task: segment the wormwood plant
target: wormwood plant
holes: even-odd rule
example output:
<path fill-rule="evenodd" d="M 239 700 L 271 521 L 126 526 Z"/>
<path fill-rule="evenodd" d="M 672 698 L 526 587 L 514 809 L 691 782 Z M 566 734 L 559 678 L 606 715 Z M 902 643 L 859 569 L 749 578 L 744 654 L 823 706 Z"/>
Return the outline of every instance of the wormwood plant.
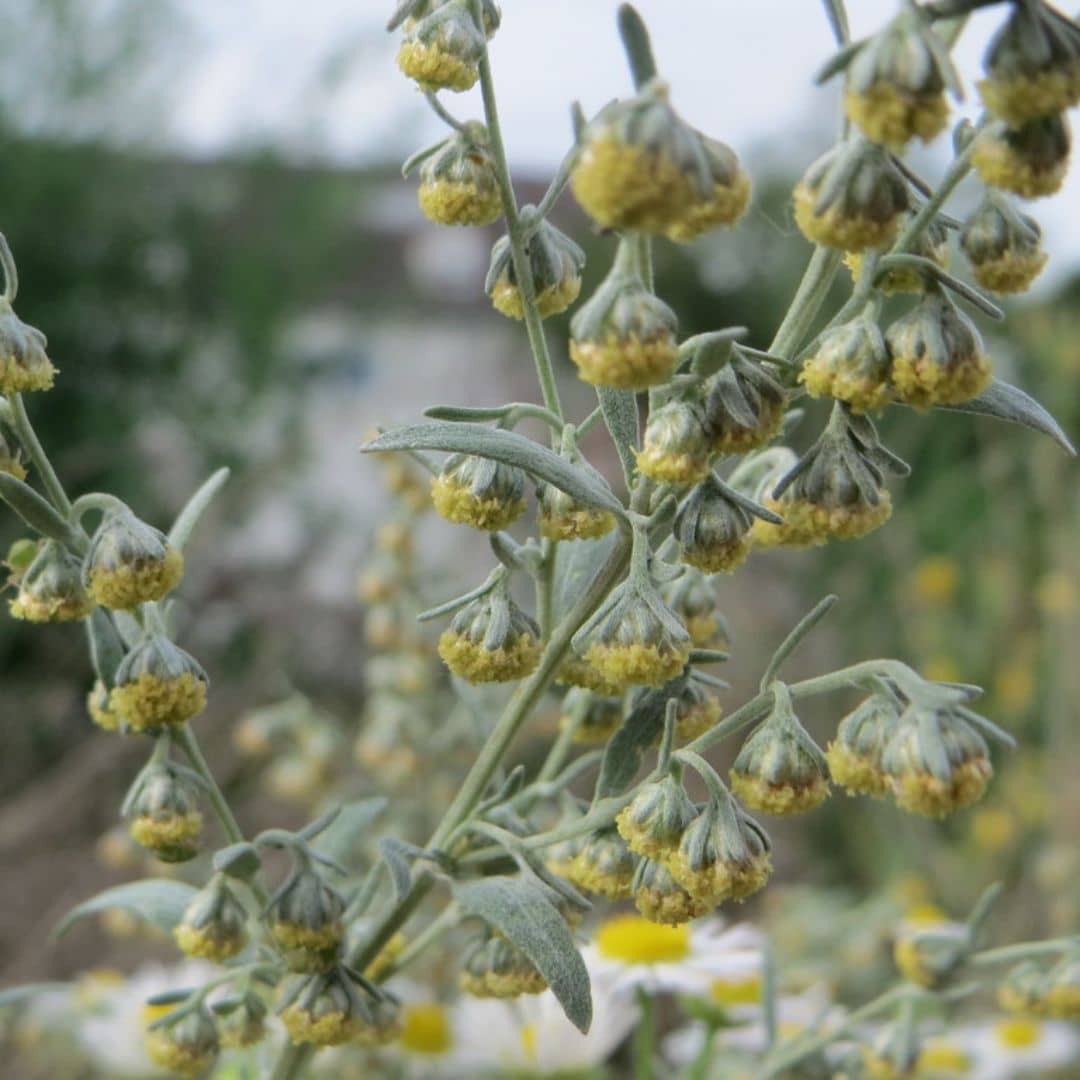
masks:
<path fill-rule="evenodd" d="M 551 989 L 571 1022 L 585 1032 L 593 1012 L 589 974 L 574 939 L 589 909 L 631 898 L 644 919 L 675 927 L 761 890 L 773 869 L 765 817 L 810 812 L 837 786 L 937 819 L 978 801 L 993 775 L 988 739 L 1010 746 L 1012 738 L 974 708 L 978 687 L 927 680 L 897 659 L 873 659 L 793 683 L 783 679 L 784 662 L 833 604 L 828 596 L 777 647 L 751 700 L 722 716 L 715 665 L 727 659 L 727 626 L 718 609 L 723 580 L 757 547 L 813 545 L 862 537 L 887 523 L 892 505 L 886 478 L 909 471 L 880 441 L 872 415 L 908 405 L 928 425 L 959 409 L 1026 425 L 1072 449 L 1050 414 L 1020 390 L 997 379 L 972 316 L 1002 318 L 987 292 L 1023 292 L 1044 266 L 1038 224 L 1015 203 L 1057 190 L 1070 148 L 1065 110 L 1080 101 L 1080 27 L 1040 0 L 908 0 L 877 34 L 852 43 L 841 0 L 824 4 L 839 46 L 820 78 L 844 77 L 844 119 L 836 143 L 809 166 L 794 191 L 794 219 L 815 250 L 773 341 L 752 346 L 737 326 L 679 340 L 677 315 L 657 293 L 651 247 L 736 226 L 751 202 L 751 180 L 734 150 L 679 116 L 635 10 L 618 10 L 634 88 L 588 120 L 574 107 L 574 143 L 538 206 L 518 206 L 505 151 L 489 52 L 501 15 L 492 0 L 405 0 L 389 23 L 402 34 L 398 62 L 448 127 L 446 138 L 410 158 L 425 215 L 446 227 L 503 223 L 484 288 L 497 312 L 523 323 L 542 401 L 429 409 L 429 422 L 380 434 L 364 451 L 405 454 L 431 475 L 431 500 L 443 519 L 488 534 L 493 568 L 485 580 L 419 615 L 444 627 L 437 650 L 470 708 L 484 705 L 467 684 L 514 684 L 429 837 L 385 836 L 359 877 L 325 850 L 327 829 L 361 842 L 378 807 L 369 801 L 332 810 L 300 830 L 245 835 L 213 777 L 190 723 L 206 706 L 209 678 L 175 640 L 171 596 L 183 578 L 183 547 L 226 473 L 211 476 L 164 534 L 107 493 L 69 497 L 34 432 L 24 398 L 50 389 L 55 374 L 42 333 L 17 319 L 15 262 L 2 244 L 6 286 L 0 305 L 0 494 L 36 536 L 11 549 L 12 616 L 33 622 L 82 621 L 97 677 L 87 707 L 101 728 L 148 742 L 149 754 L 121 809 L 135 840 L 168 864 L 198 859 L 197 885 L 165 878 L 120 885 L 78 907 L 67 920 L 118 906 L 171 931 L 180 950 L 221 965 L 207 984 L 154 998 L 148 1045 L 155 1062 L 186 1076 L 209 1072 L 221 1048 L 259 1044 L 272 1006 L 288 1034 L 272 1075 L 299 1077 L 319 1046 L 366 1046 L 390 1075 L 401 1006 L 391 978 L 465 923 L 480 930 L 458 959 L 464 993 L 507 998 Z M 779 1036 L 772 978 L 765 985 L 768 1040 L 753 1076 L 908 1077 L 920 1071 L 922 1026 L 963 999 L 997 987 L 1004 1007 L 1038 1015 L 1080 1017 L 1080 939 L 983 948 L 983 928 L 998 890 L 990 887 L 966 922 L 905 932 L 896 945 L 900 983 L 826 1030 Z M 598 398 L 594 411 L 574 421 L 562 408 L 544 320 L 578 301 L 584 254 L 548 217 L 567 185 L 613 251 L 608 275 L 570 320 L 569 357 Z M 942 136 L 962 83 L 948 54 L 972 9 L 1002 9 L 978 90 L 986 113 L 953 129 L 954 158 L 936 185 L 918 176 L 903 156 L 909 144 Z M 402 644 L 394 559 L 365 578 L 373 644 Z M 511 746 L 551 695 L 561 699 L 562 727 L 538 770 L 514 764 Z M 798 720 L 800 702 L 853 689 L 864 694 L 823 751 Z M 582 454 L 581 436 L 603 423 L 623 466 L 614 486 Z M 367 743 L 367 765 L 381 767 L 405 750 L 415 777 L 426 746 L 401 747 L 391 731 Z M 974 172 L 983 198 L 962 222 L 943 209 L 959 183 Z M 459 121 L 442 96 L 480 84 L 483 119 Z M 850 298 L 835 313 L 821 310 L 843 262 L 851 272 Z M 727 779 L 707 760 L 710 749 L 743 739 Z M 410 528 L 395 522 L 379 534 L 390 554 L 408 551 Z M 275 881 L 263 861 L 270 848 L 286 853 L 291 868 Z M 954 245 L 965 254 L 975 286 L 946 269 Z M 638 1044 L 638 1075 L 652 1075 L 648 1024 Z M 203 806 L 214 811 L 223 843 L 203 841 Z M 514 430 L 526 418 L 549 428 L 548 445 Z M 399 493 L 415 498 L 415 484 L 391 461 Z M 867 1021 L 889 1018 L 872 1045 L 861 1042 Z M 519 526 L 535 491 L 535 529 Z"/>

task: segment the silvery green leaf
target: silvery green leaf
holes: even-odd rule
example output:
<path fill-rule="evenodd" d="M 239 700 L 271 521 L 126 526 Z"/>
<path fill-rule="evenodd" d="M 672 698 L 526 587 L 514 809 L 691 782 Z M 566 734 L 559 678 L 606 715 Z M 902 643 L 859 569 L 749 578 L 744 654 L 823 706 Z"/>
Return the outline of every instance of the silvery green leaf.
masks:
<path fill-rule="evenodd" d="M 463 914 L 480 918 L 513 943 L 532 963 L 546 980 L 569 1020 L 583 1033 L 588 1031 L 592 1017 L 592 1007 L 589 974 L 578 952 L 566 922 L 535 884 L 516 878 L 495 876 L 456 884 L 453 892 Z"/>
<path fill-rule="evenodd" d="M 1075 456 L 1076 451 L 1070 440 L 1053 416 L 1037 401 L 1021 389 L 994 378 L 989 388 L 973 400 L 960 404 L 940 407 L 955 411 L 973 413 L 992 417 L 1019 424 L 1047 435 L 1069 454 Z"/>
<path fill-rule="evenodd" d="M 397 6 L 387 23 L 386 29 L 391 32 L 395 30 L 409 18 L 415 11 L 421 7 L 423 0 L 403 0 Z"/>
<path fill-rule="evenodd" d="M 243 880 L 251 879 L 261 866 L 261 859 L 257 850 L 253 844 L 246 842 L 239 842 L 217 851 L 212 860 L 213 870 Z"/>
<path fill-rule="evenodd" d="M 37 996 L 53 992 L 70 991 L 70 985 L 62 982 L 42 982 L 24 984 L 6 988 L 0 991 L 0 1010 L 29 1001 Z"/>
<path fill-rule="evenodd" d="M 609 556 L 615 540 L 615 533 L 610 533 L 596 540 L 559 544 L 556 551 L 554 579 L 556 584 L 554 610 L 556 619 L 562 618 L 572 607 L 585 591 Z"/>
<path fill-rule="evenodd" d="M 607 743 L 595 791 L 595 800 L 616 795 L 625 791 L 640 769 L 645 753 L 657 743 L 663 731 L 667 699 L 673 694 L 668 683 L 666 687 L 645 691 Z"/>
<path fill-rule="evenodd" d="M 460 406 L 441 405 L 427 408 L 423 415 L 436 420 L 454 422 L 480 422 L 498 420 L 507 415 L 512 410 L 513 406 L 507 405 L 482 408 L 475 408 Z"/>
<path fill-rule="evenodd" d="M 324 853 L 348 865 L 356 862 L 358 851 L 364 847 L 365 832 L 386 807 L 387 799 L 381 795 L 345 804 L 328 827 L 313 842 L 313 846 Z"/>
<path fill-rule="evenodd" d="M 0 495 L 22 519 L 30 527 L 43 536 L 69 546 L 76 535 L 70 524 L 41 496 L 24 482 L 7 473 L 0 473 Z"/>
<path fill-rule="evenodd" d="M 188 541 L 196 525 L 211 502 L 229 478 L 231 471 L 227 468 L 221 468 L 214 472 L 195 492 L 189 499 L 177 517 L 169 533 L 169 540 L 177 548 L 182 550 Z"/>
<path fill-rule="evenodd" d="M 602 476 L 588 465 L 573 465 L 549 449 L 517 433 L 469 423 L 436 422 L 431 424 L 410 426 L 385 433 L 362 446 L 362 452 L 381 452 L 397 450 L 430 450 L 469 454 L 498 461 L 520 468 L 533 476 L 548 483 L 583 503 L 624 516 L 624 509 Z"/>
<path fill-rule="evenodd" d="M 414 853 L 410 846 L 392 837 L 385 837 L 379 841 L 379 851 L 390 873 L 396 902 L 400 902 L 408 893 L 412 884 L 412 877 L 409 859 Z"/>
<path fill-rule="evenodd" d="M 819 70 L 814 77 L 814 83 L 822 84 L 847 67 L 858 53 L 866 44 L 866 38 L 847 45 L 834 54 Z"/>
<path fill-rule="evenodd" d="M 597 387 L 597 394 L 606 425 L 615 444 L 622 466 L 627 485 L 631 485 L 636 466 L 635 452 L 640 442 L 639 414 L 636 394 L 630 390 L 620 390 L 607 387 Z"/>
<path fill-rule="evenodd" d="M 115 886 L 80 904 L 65 915 L 53 932 L 53 939 L 61 937 L 80 919 L 112 909 L 121 909 L 165 931 L 170 931 L 180 922 L 184 912 L 196 891 L 190 884 L 166 879 L 148 879 Z"/>

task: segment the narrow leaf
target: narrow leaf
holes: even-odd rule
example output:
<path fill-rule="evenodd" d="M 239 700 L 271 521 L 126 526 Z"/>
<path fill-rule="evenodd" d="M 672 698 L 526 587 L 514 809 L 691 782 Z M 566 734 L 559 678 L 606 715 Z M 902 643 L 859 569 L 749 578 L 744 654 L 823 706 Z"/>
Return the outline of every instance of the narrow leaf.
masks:
<path fill-rule="evenodd" d="M 190 885 L 166 879 L 148 879 L 127 883 L 108 889 L 74 908 L 62 919 L 53 932 L 53 939 L 61 937 L 78 921 L 85 917 L 118 908 L 126 911 L 165 931 L 171 931 L 180 921 L 184 911 L 197 890 Z"/>
<path fill-rule="evenodd" d="M 7 473 L 0 473 L 0 495 L 22 519 L 29 526 L 41 535 L 69 546 L 75 535 L 71 526 L 48 502 L 26 483 Z"/>
<path fill-rule="evenodd" d="M 385 837 L 379 841 L 378 847 L 381 855 L 389 870 L 394 891 L 396 902 L 400 902 L 408 893 L 412 884 L 412 877 L 409 859 L 411 854 L 408 846 L 392 837 Z"/>
<path fill-rule="evenodd" d="M 231 471 L 227 468 L 221 468 L 214 472 L 196 491 L 190 498 L 177 517 L 169 534 L 170 542 L 181 551 L 187 543 L 198 522 L 211 502 L 229 478 Z"/>
<path fill-rule="evenodd" d="M 994 378 L 987 391 L 970 401 L 962 404 L 940 407 L 955 411 L 979 414 L 1019 424 L 1049 436 L 1068 454 L 1075 456 L 1077 451 L 1064 431 L 1051 414 L 1037 401 L 1021 389 Z"/>
<path fill-rule="evenodd" d="M 481 918 L 520 949 L 546 980 L 570 1021 L 583 1033 L 588 1031 L 592 1018 L 592 1007 L 589 974 L 578 952 L 566 922 L 536 885 L 518 878 L 493 877 L 456 884 L 453 891 L 464 915 Z"/>
<path fill-rule="evenodd" d="M 438 422 L 427 425 L 413 425 L 385 433 L 362 446 L 362 452 L 381 452 L 397 450 L 432 450 L 476 455 L 520 468 L 531 475 L 550 484 L 581 502 L 622 516 L 624 512 L 622 505 L 599 473 L 587 465 L 573 465 L 552 451 L 517 433 L 469 423 Z"/>
<path fill-rule="evenodd" d="M 596 540 L 559 544 L 557 548 L 554 579 L 556 583 L 555 616 L 557 620 L 567 613 L 586 590 L 610 555 L 615 539 L 614 532 Z"/>
<path fill-rule="evenodd" d="M 607 743 L 595 791 L 594 800 L 620 794 L 627 788 L 639 771 L 647 751 L 659 741 L 663 732 L 667 700 L 677 693 L 680 678 L 662 687 L 645 692 Z"/>
<path fill-rule="evenodd" d="M 639 414 L 636 394 L 629 390 L 619 390 L 606 387 L 597 387 L 597 394 L 606 425 L 616 446 L 627 485 L 631 486 L 636 468 L 635 452 L 640 442 Z"/>
<path fill-rule="evenodd" d="M 39 983 L 31 983 L 0 989 L 0 1010 L 26 1002 L 39 995 L 55 992 L 70 991 L 71 985 L 61 982 L 43 982 Z"/>
<path fill-rule="evenodd" d="M 819 85 L 825 82 L 846 68 L 866 43 L 866 38 L 845 46 L 833 55 L 819 70 L 814 77 L 814 82 Z"/>
<path fill-rule="evenodd" d="M 356 862 L 359 854 L 365 847 L 365 833 L 387 805 L 387 799 L 381 795 L 345 804 L 329 826 L 318 837 L 311 845 L 316 849 L 348 865 Z"/>

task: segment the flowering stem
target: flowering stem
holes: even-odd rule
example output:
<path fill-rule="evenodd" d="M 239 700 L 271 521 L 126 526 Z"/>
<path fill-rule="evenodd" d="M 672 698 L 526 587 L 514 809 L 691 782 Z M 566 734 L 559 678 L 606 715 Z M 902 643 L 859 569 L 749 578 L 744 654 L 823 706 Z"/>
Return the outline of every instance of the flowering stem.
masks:
<path fill-rule="evenodd" d="M 821 600 L 792 630 L 777 649 L 768 665 L 760 683 L 760 689 L 765 690 L 771 683 L 782 665 L 818 623 L 829 611 L 837 600 L 836 595 L 830 594 Z"/>
<path fill-rule="evenodd" d="M 72 505 L 31 423 L 21 394 L 13 393 L 10 397 L 12 427 L 35 467 L 48 497 L 58 511 L 67 518 L 70 514 Z"/>
<path fill-rule="evenodd" d="M 808 264 L 794 298 L 767 351 L 771 354 L 786 360 L 791 360 L 809 330 L 831 286 L 841 262 L 841 252 L 822 246 L 817 246 Z"/>
<path fill-rule="evenodd" d="M 654 1073 L 653 1066 L 656 1038 L 656 1021 L 653 996 L 643 987 L 638 987 L 636 991 L 637 1000 L 640 1010 L 640 1019 L 635 1031 L 633 1043 L 634 1071 L 634 1080 L 652 1080 Z"/>
<path fill-rule="evenodd" d="M 1071 948 L 1080 948 L 1080 935 L 1040 941 L 1021 943 L 983 951 L 971 956 L 968 963 L 974 966 L 980 967 L 1011 963 L 1038 956 L 1056 955 Z"/>

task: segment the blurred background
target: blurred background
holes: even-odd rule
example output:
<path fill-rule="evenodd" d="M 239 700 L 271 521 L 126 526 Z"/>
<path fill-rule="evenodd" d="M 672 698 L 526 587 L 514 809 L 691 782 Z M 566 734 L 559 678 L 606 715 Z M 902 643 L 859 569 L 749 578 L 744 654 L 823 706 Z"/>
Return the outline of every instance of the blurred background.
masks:
<path fill-rule="evenodd" d="M 246 825 L 301 821 L 331 783 L 361 795 L 380 789 L 370 755 L 351 767 L 339 752 L 360 734 L 373 669 L 355 577 L 371 567 L 374 524 L 389 506 L 383 466 L 361 459 L 356 447 L 372 425 L 413 420 L 435 401 L 480 405 L 536 396 L 524 334 L 488 306 L 481 284 L 495 230 L 439 230 L 422 219 L 398 162 L 439 135 L 438 124 L 394 66 L 395 41 L 381 30 L 390 6 L 365 0 L 310 0 L 301 17 L 284 0 L 10 0 L 0 8 L 0 222 L 20 265 L 19 315 L 47 333 L 60 376 L 55 390 L 30 401 L 33 418 L 70 491 L 112 490 L 161 527 L 212 468 L 229 464 L 235 475 L 190 550 L 180 639 L 209 669 L 215 689 L 198 730 Z M 910 891 L 960 915 L 986 881 L 1008 882 L 1008 934 L 1018 937 L 1077 928 L 1080 729 L 1078 489 L 1076 466 L 1045 438 L 984 419 L 892 410 L 881 421 L 885 441 L 913 465 L 913 477 L 895 487 L 891 525 L 854 546 L 759 554 L 721 592 L 734 640 L 729 709 L 755 684 L 765 658 L 796 618 L 828 591 L 841 595 L 836 613 L 797 657 L 791 671 L 805 675 L 877 654 L 897 655 L 932 676 L 986 686 L 985 712 L 1021 738 L 984 804 L 941 826 L 836 797 L 809 821 L 777 830 L 780 882 L 845 887 L 852 903 L 884 887 Z M 808 248 L 790 220 L 791 184 L 833 136 L 838 91 L 811 87 L 812 72 L 833 48 L 819 5 L 772 0 L 752 5 L 641 2 L 677 104 L 695 124 L 733 144 L 755 175 L 755 205 L 740 230 L 658 253 L 658 290 L 679 313 L 683 335 L 738 323 L 764 348 L 797 282 Z M 51 946 L 47 932 L 73 903 L 134 872 L 107 836 L 146 746 L 99 733 L 84 715 L 90 675 L 79 630 L 0 621 L 3 751 L 0 757 L 0 865 L 7 883 L 0 911 L 0 986 L 139 957 L 154 946 L 88 927 Z M 536 201 L 568 144 L 570 94 L 590 113 L 627 87 L 609 0 L 520 0 L 507 6 L 493 52 L 509 145 L 523 200 Z M 1062 195 L 1028 209 L 1043 223 L 1052 262 L 1032 295 L 1008 306 L 1005 326 L 982 324 L 1000 376 L 1040 398 L 1075 440 L 1080 432 L 1080 176 L 1075 169 Z M 233 738 L 249 711 L 293 696 L 308 732 L 274 773 Z M 462 529 L 425 521 L 417 535 L 428 566 L 484 570 Z M 585 296 L 603 273 L 612 252 L 566 196 L 556 218 L 588 247 Z M 550 323 L 569 413 L 580 417 L 592 406 L 565 357 L 565 320 Z M 997 15 L 976 16 L 958 55 L 969 78 Z M 856 35 L 879 25 L 893 10 L 889 0 L 852 4 Z M 828 702 L 806 718 L 824 741 L 844 703 Z M 612 478 L 618 468 L 606 437 L 595 432 L 589 450 Z M 933 178 L 943 165 L 940 146 L 916 161 Z M 10 515 L 1 516 L 0 551 L 20 535 Z M 803 447 L 822 419 L 813 408 L 795 439 Z M 459 116 L 478 106 L 468 94 L 453 103 Z M 976 195 L 962 188 L 955 213 Z"/>

